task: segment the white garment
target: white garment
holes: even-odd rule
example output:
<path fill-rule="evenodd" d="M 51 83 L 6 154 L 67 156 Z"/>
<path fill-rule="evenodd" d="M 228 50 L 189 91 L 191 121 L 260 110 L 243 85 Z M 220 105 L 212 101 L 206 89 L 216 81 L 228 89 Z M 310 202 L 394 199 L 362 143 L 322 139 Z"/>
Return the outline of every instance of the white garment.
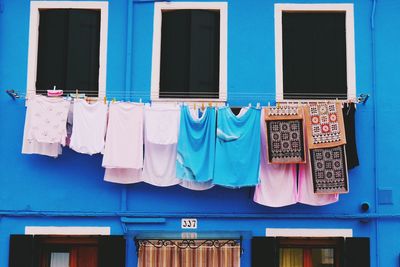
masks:
<path fill-rule="evenodd" d="M 52 157 L 58 157 L 58 155 L 62 154 L 61 142 L 54 142 L 50 143 L 46 142 L 40 142 L 33 137 L 35 137 L 35 133 L 40 132 L 40 120 L 48 116 L 52 118 L 51 114 L 45 114 L 45 117 L 42 113 L 44 108 L 46 113 L 53 113 L 60 109 L 63 110 L 65 104 L 69 105 L 69 102 L 58 98 L 56 99 L 48 99 L 44 96 L 35 96 L 35 97 L 27 101 L 27 108 L 25 121 L 23 142 L 22 151 L 23 154 L 35 154 L 44 155 Z M 63 122 L 64 114 L 59 115 L 61 116 L 55 115 L 56 119 L 50 123 L 46 123 L 46 125 L 61 121 L 61 125 L 64 125 L 64 128 L 66 128 L 65 122 Z M 46 107 L 51 109 L 51 111 L 46 110 Z M 55 106 L 61 106 L 54 109 L 52 108 Z M 64 138 L 59 138 L 65 141 L 65 136 Z M 64 136 L 64 131 L 61 135 Z"/>
<path fill-rule="evenodd" d="M 84 100 L 78 99 L 74 101 L 73 120 L 73 130 L 69 147 L 77 152 L 91 155 L 104 152 L 105 135 L 107 120 L 107 104 L 101 101 L 91 104 L 88 103 Z"/>
<path fill-rule="evenodd" d="M 145 131 L 146 139 L 149 143 L 165 145 L 176 144 L 178 140 L 178 136 L 180 119 L 180 108 L 176 106 L 147 106 L 145 109 Z"/>
<path fill-rule="evenodd" d="M 109 119 L 106 136 L 105 149 L 102 166 L 106 168 L 116 168 L 137 169 L 141 169 L 143 165 L 143 104 L 133 103 L 115 102 L 117 103 L 111 103 L 109 109 Z"/>
<path fill-rule="evenodd" d="M 59 143 L 65 146 L 65 139 L 67 135 L 66 128 L 66 124 L 70 102 L 61 98 L 51 98 L 43 96 L 36 96 L 28 102 L 29 121 L 25 137 L 28 140 L 35 140 L 41 143 L 52 143 L 50 144 Z"/>
<path fill-rule="evenodd" d="M 202 191 L 210 189 L 215 186 L 212 183 L 212 181 L 202 182 L 193 181 L 185 180 L 180 180 L 180 184 L 178 184 L 184 188 L 196 191 Z M 191 115 L 194 120 L 199 120 L 200 118 L 199 113 L 199 109 L 190 108 L 189 110 Z"/>
<path fill-rule="evenodd" d="M 176 106 L 145 106 L 145 154 L 142 180 L 147 183 L 157 186 L 172 186 L 180 183 L 180 180 L 176 178 L 176 166 L 177 148 L 180 114 L 180 108 Z"/>
<path fill-rule="evenodd" d="M 138 169 L 110 168 L 106 168 L 105 171 L 104 180 L 108 182 L 110 182 L 122 184 L 131 184 L 141 182 L 142 173 L 142 169 Z"/>
<path fill-rule="evenodd" d="M 266 133 L 266 124 L 264 118 L 264 108 L 261 114 L 261 152 L 259 176 L 260 182 L 256 187 L 253 200 L 257 203 L 265 206 L 274 207 L 280 207 L 295 204 L 297 201 L 297 181 L 296 164 L 268 164 L 267 158 Z"/>

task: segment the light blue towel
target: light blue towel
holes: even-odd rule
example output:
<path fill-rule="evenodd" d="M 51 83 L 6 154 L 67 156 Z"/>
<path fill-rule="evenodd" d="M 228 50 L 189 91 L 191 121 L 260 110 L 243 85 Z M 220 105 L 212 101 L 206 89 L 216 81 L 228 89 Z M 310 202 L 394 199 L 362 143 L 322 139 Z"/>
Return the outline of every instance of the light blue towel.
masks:
<path fill-rule="evenodd" d="M 222 107 L 218 109 L 217 122 L 217 132 L 214 177 L 213 183 L 224 186 L 233 187 L 254 186 L 258 184 L 259 180 L 260 146 L 260 121 L 261 109 L 250 108 L 242 115 L 238 117 L 234 115 L 229 107 Z"/>
<path fill-rule="evenodd" d="M 216 128 L 216 108 L 208 107 L 200 119 L 194 119 L 191 115 L 188 107 L 184 105 L 181 109 L 180 131 L 179 134 L 177 151 L 178 153 L 178 157 L 176 166 L 177 170 L 177 178 L 191 181 L 202 182 L 213 180 L 213 174 L 215 150 Z"/>

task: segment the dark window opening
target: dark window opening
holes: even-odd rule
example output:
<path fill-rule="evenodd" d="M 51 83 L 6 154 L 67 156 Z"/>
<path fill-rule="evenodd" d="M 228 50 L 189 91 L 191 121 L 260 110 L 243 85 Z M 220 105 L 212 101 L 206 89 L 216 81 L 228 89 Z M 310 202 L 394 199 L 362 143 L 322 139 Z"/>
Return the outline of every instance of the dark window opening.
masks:
<path fill-rule="evenodd" d="M 60 235 L 56 236 L 36 235 L 11 235 L 10 239 L 9 262 L 8 267 L 102 267 L 125 267 L 125 253 L 126 243 L 123 236 L 64 236 Z"/>
<path fill-rule="evenodd" d="M 283 70 L 283 94 L 285 99 L 347 99 L 346 39 L 346 12 L 282 12 Z"/>
<path fill-rule="evenodd" d="M 162 11 L 161 51 L 159 95 L 160 98 L 218 98 L 219 94 L 219 74 L 220 42 L 220 14 L 218 10 L 182 10 Z"/>
<path fill-rule="evenodd" d="M 253 237 L 251 244 L 251 267 L 263 267 L 267 266 L 282 267 L 340 267 L 345 266 L 370 267 L 370 239 L 365 237 L 346 238 L 340 237 L 314 238 L 272 237 Z"/>
<path fill-rule="evenodd" d="M 342 248 L 341 244 L 342 238 L 325 238 L 321 239 L 311 238 L 278 238 L 279 254 L 279 267 L 294 267 L 292 266 L 301 267 L 339 267 L 340 265 L 341 252 Z"/>
<path fill-rule="evenodd" d="M 55 86 L 59 89 L 63 89 L 65 93 L 75 92 L 77 89 L 91 96 L 98 96 L 99 60 L 100 34 L 100 10 L 72 9 L 47 9 L 40 11 L 37 69 L 36 86 L 36 93 L 41 94 L 46 93 L 46 90 L 51 89 Z"/>

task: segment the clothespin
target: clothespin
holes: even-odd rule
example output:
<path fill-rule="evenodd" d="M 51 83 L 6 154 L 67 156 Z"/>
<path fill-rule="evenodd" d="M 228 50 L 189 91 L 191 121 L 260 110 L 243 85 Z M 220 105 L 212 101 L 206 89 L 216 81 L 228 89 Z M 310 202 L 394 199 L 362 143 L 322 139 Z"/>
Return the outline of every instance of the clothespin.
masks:
<path fill-rule="evenodd" d="M 107 104 L 107 98 L 108 97 L 104 96 L 104 104 Z"/>
<path fill-rule="evenodd" d="M 115 97 L 112 99 L 112 103 L 115 103 L 116 102 L 116 98 Z"/>
<path fill-rule="evenodd" d="M 252 106 L 251 101 L 248 105 L 249 108 Z"/>
<path fill-rule="evenodd" d="M 142 103 L 142 98 L 140 98 L 140 103 Z"/>
<path fill-rule="evenodd" d="M 268 107 L 270 107 L 270 102 L 268 100 Z"/>
<path fill-rule="evenodd" d="M 194 103 L 194 110 L 196 110 L 197 106 L 196 107 L 196 103 Z"/>
<path fill-rule="evenodd" d="M 76 89 L 75 99 L 78 99 L 78 93 L 79 93 L 78 89 Z"/>
<path fill-rule="evenodd" d="M 204 102 L 202 102 L 202 106 L 201 109 L 204 110 L 205 110 L 205 106 Z"/>
<path fill-rule="evenodd" d="M 280 108 L 280 102 L 277 102 L 277 107 Z"/>
<path fill-rule="evenodd" d="M 212 107 L 212 102 L 210 100 L 209 105 L 209 107 Z"/>
<path fill-rule="evenodd" d="M 258 109 L 260 109 L 260 103 L 258 101 L 256 107 Z"/>

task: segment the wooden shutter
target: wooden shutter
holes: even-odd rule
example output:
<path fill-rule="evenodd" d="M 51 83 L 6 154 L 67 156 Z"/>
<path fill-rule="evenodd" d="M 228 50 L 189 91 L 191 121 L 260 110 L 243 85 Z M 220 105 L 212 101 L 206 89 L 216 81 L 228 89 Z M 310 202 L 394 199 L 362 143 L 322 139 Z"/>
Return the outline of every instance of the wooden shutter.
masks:
<path fill-rule="evenodd" d="M 98 263 L 98 267 L 125 267 L 125 258 L 126 242 L 123 236 L 99 236 Z"/>
<path fill-rule="evenodd" d="M 278 266 L 278 258 L 277 241 L 275 237 L 253 237 L 252 241 L 251 254 L 252 252 L 251 265 L 253 267 L 274 267 Z"/>
<path fill-rule="evenodd" d="M 369 238 L 346 238 L 345 243 L 344 267 L 370 267 L 370 242 Z"/>
<path fill-rule="evenodd" d="M 33 235 L 10 235 L 9 258 L 9 267 L 38 267 L 39 261 L 39 248 L 35 245 L 35 241 Z"/>

